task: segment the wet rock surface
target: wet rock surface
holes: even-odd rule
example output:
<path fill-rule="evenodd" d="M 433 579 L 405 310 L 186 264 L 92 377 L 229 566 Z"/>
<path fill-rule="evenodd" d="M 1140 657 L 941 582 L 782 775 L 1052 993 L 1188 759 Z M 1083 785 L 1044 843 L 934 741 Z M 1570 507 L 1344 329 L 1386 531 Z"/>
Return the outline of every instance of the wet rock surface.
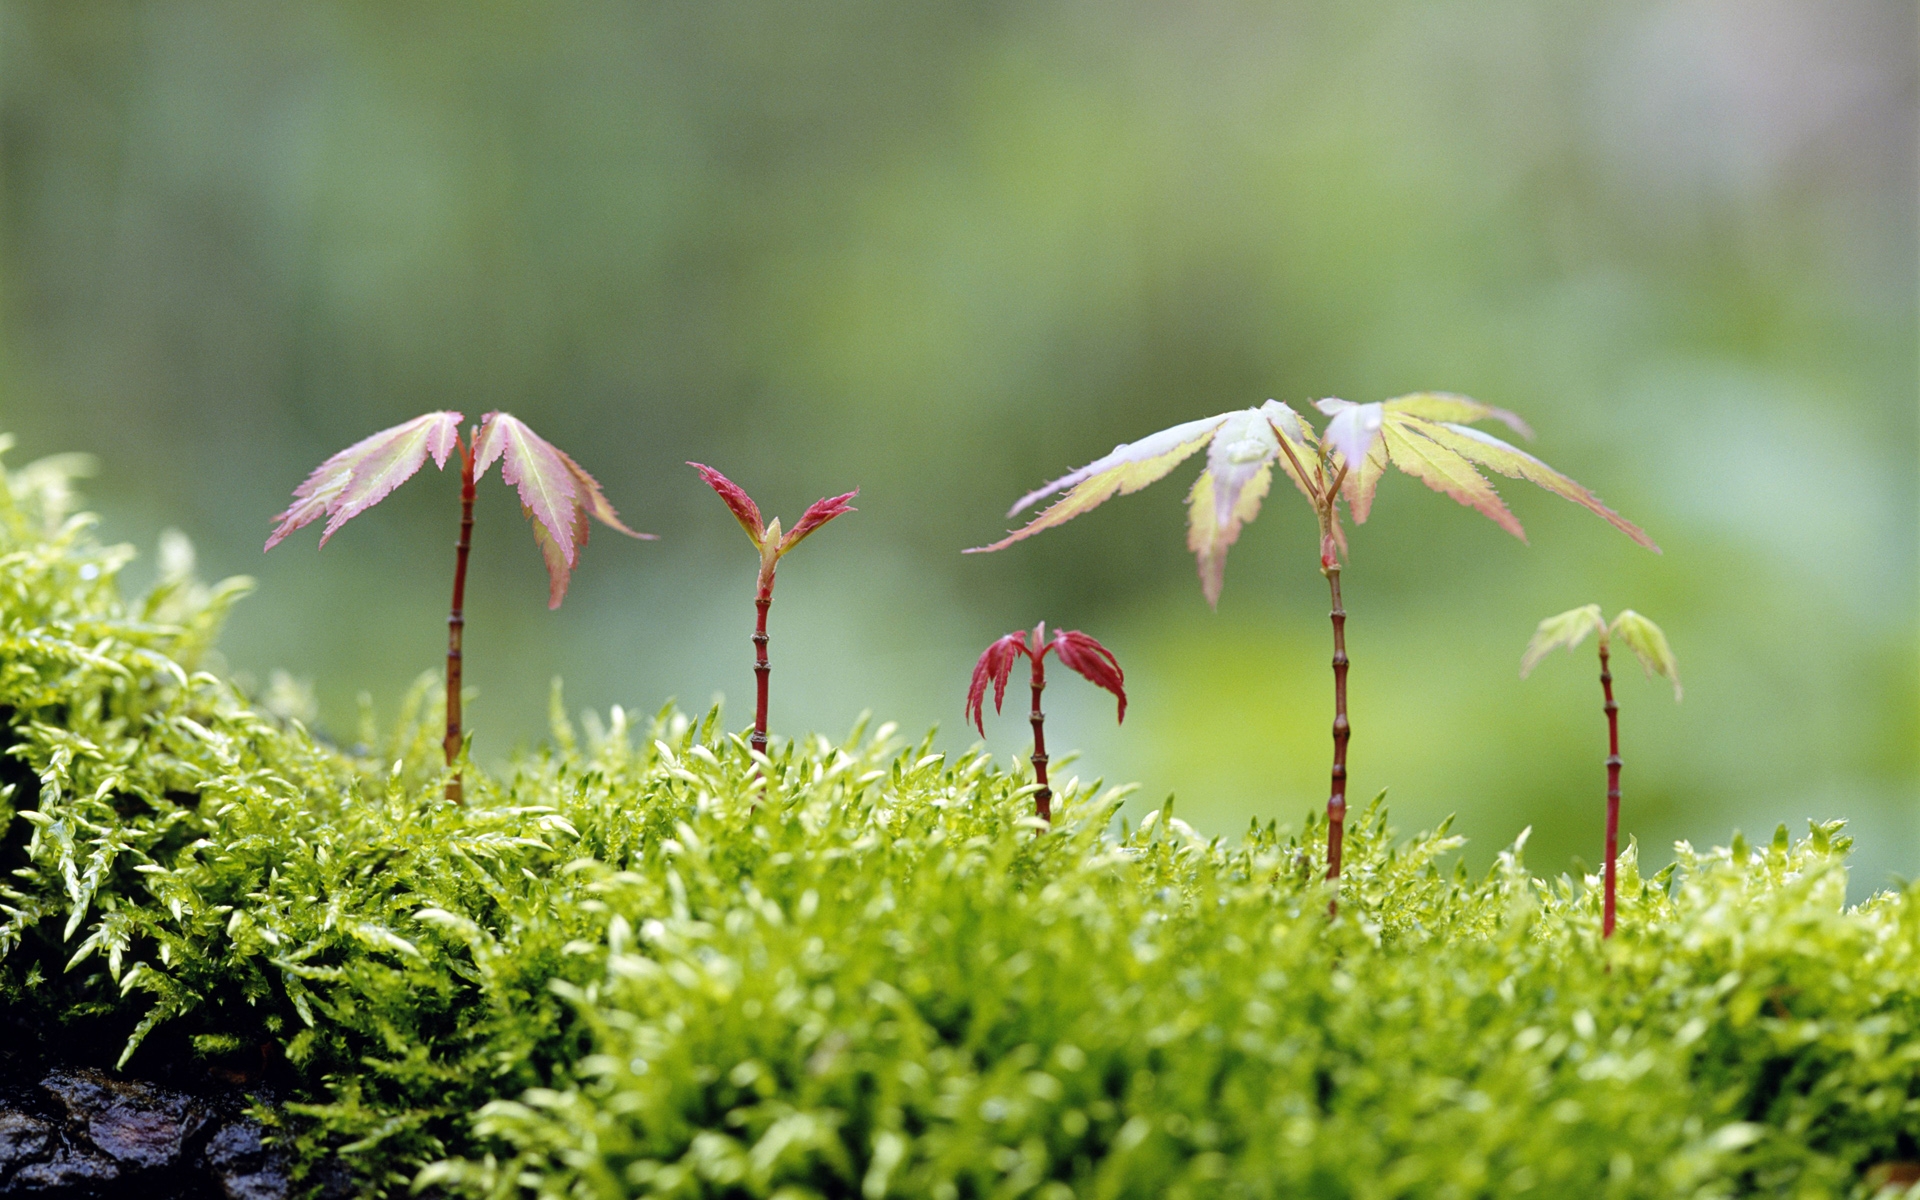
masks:
<path fill-rule="evenodd" d="M 17 1074 L 0 1080 L 0 1195 L 64 1200 L 276 1200 L 294 1195 L 285 1154 L 265 1143 L 263 1128 L 243 1114 L 250 1098 L 236 1087 L 183 1088 L 123 1077 L 107 1071 L 79 1068 Z"/>

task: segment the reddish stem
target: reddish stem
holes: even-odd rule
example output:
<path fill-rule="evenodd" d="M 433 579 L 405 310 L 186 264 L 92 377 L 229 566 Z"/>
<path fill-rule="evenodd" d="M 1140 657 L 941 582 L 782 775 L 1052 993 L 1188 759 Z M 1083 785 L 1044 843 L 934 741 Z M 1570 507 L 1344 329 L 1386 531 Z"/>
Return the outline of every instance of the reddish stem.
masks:
<path fill-rule="evenodd" d="M 464 617 L 464 588 L 469 558 L 475 494 L 474 461 L 472 451 L 466 442 L 455 439 L 461 459 L 461 491 L 462 513 L 459 536 L 456 545 L 456 562 L 448 627 L 446 714 L 446 732 L 443 744 L 446 762 L 450 767 L 457 758 L 462 742 L 462 711 L 461 706 Z M 446 797 L 457 804 L 463 801 L 462 778 L 456 774 L 447 784 Z"/>
<path fill-rule="evenodd" d="M 1330 615 L 1333 629 L 1334 649 L 1332 664 L 1334 674 L 1336 715 L 1333 725 L 1334 757 L 1331 773 L 1331 788 L 1328 806 L 1328 880 L 1338 880 L 1341 871 L 1346 803 L 1346 757 L 1351 725 L 1347 713 L 1347 676 L 1349 662 L 1345 647 L 1344 630 L 1346 615 L 1341 599 L 1339 566 L 1336 562 L 1325 571 L 1330 587 L 1332 605 Z"/>
<path fill-rule="evenodd" d="M 1604 639 L 1600 644 L 1601 681 L 1609 730 L 1609 755 L 1606 761 L 1608 779 L 1605 848 L 1603 921 L 1603 938 L 1610 938 L 1614 932 L 1616 917 L 1616 887 L 1618 824 L 1620 797 L 1620 774 L 1622 763 L 1619 748 L 1617 706 L 1612 692 L 1608 650 Z"/>
<path fill-rule="evenodd" d="M 1037 817 L 1050 824 L 1051 820 L 1051 792 L 1047 773 L 1048 757 L 1045 746 L 1041 697 L 1045 685 L 1044 662 L 1044 651 L 1038 654 L 1028 653 L 1032 664 L 1031 683 L 1032 705 L 1030 716 L 1034 742 L 1032 761 L 1039 789 L 1034 796 Z"/>
<path fill-rule="evenodd" d="M 754 731 L 750 739 L 752 749 L 764 754 L 769 743 L 767 738 L 770 666 L 768 656 L 769 635 L 766 628 L 768 612 L 772 599 L 770 578 L 764 581 L 756 597 L 757 621 L 752 639 L 755 646 L 756 708 Z"/>

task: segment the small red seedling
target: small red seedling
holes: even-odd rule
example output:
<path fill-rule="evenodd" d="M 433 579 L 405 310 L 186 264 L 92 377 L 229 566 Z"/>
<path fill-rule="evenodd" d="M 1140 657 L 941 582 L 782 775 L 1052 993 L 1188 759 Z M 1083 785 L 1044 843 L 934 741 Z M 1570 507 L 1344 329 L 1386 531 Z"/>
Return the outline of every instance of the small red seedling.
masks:
<path fill-rule="evenodd" d="M 1045 683 L 1044 659 L 1049 652 L 1057 652 L 1062 663 L 1118 698 L 1117 721 L 1123 722 L 1126 708 L 1123 673 L 1113 654 L 1091 636 L 1072 630 L 1055 632 L 1049 640 L 1044 621 L 1031 632 L 1031 646 L 1024 631 L 1011 632 L 992 643 L 978 660 L 972 676 L 964 712 L 984 738 L 984 694 L 989 681 L 993 683 L 995 710 L 999 713 L 1016 655 L 1023 655 L 1029 660 L 1032 703 L 1030 718 L 1033 735 L 1032 761 L 1039 790 L 1035 794 L 1036 817 L 1051 823 L 1051 794 L 1047 773 L 1048 757 L 1045 746 L 1041 698 Z"/>
<path fill-rule="evenodd" d="M 1589 605 L 1541 620 L 1523 656 L 1520 672 L 1522 679 L 1554 648 L 1574 648 L 1590 634 L 1597 634 L 1601 681 L 1609 734 L 1608 775 L 1604 873 L 1603 938 L 1611 938 L 1615 928 L 1617 851 L 1621 769 L 1616 702 L 1613 694 L 1609 660 L 1609 638 L 1615 636 L 1626 643 L 1640 661 L 1650 678 L 1657 673 L 1672 682 L 1676 703 L 1683 696 L 1677 665 L 1664 633 L 1656 624 L 1630 609 L 1619 612 L 1611 623 L 1604 621 L 1599 605 Z"/>
<path fill-rule="evenodd" d="M 755 752 L 766 753 L 769 680 L 767 617 L 771 603 L 776 569 L 780 558 L 816 530 L 840 514 L 857 511 L 848 502 L 858 494 L 858 489 L 812 503 L 792 530 L 783 534 L 778 517 L 762 527 L 760 511 L 754 501 L 740 488 L 717 470 L 696 462 L 688 462 L 725 502 L 761 555 L 761 564 L 757 579 L 755 601 L 758 616 L 753 639 L 756 649 L 756 716 L 750 743 Z"/>
<path fill-rule="evenodd" d="M 488 412 L 464 439 L 459 431 L 462 413 L 440 410 L 374 434 L 325 460 L 294 492 L 294 503 L 273 519 L 280 522 L 264 545 L 268 551 L 291 533 L 325 515 L 329 519 L 319 542 L 322 546 L 348 520 L 376 504 L 421 468 L 430 454 L 440 470 L 457 449 L 461 467 L 461 513 L 449 624 L 444 752 L 449 766 L 456 760 L 462 741 L 461 682 L 464 589 L 470 548 L 476 482 L 498 458 L 503 479 L 517 490 L 550 577 L 549 609 L 559 607 L 590 531 L 589 516 L 629 536 L 651 540 L 654 535 L 635 532 L 622 524 L 595 480 L 566 454 L 533 433 L 524 423 L 504 412 Z M 448 798 L 461 800 L 461 780 L 457 777 L 447 785 Z"/>

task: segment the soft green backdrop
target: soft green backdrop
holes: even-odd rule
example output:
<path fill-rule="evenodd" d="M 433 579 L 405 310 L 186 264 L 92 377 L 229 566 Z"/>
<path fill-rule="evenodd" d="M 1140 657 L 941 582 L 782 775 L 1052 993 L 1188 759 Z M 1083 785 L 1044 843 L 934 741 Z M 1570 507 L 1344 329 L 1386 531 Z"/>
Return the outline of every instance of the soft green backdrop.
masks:
<path fill-rule="evenodd" d="M 1325 598 L 1306 507 L 1278 494 L 1234 553 L 1218 614 L 1202 602 L 1181 532 L 1184 472 L 1002 555 L 964 558 L 1027 487 L 1163 425 L 1261 401 L 1454 389 L 1521 411 L 1542 431 L 1536 449 L 1648 528 L 1668 551 L 1657 558 L 1550 495 L 1506 486 L 1531 546 L 1404 478 L 1390 479 L 1349 568 L 1356 795 L 1389 787 L 1398 824 L 1427 825 L 1456 810 L 1480 861 L 1531 822 L 1536 867 L 1598 858 L 1603 723 L 1587 649 L 1519 682 L 1517 656 L 1538 617 L 1588 601 L 1643 609 L 1673 636 L 1688 696 L 1625 678 L 1626 826 L 1652 846 L 1831 814 L 1853 819 L 1866 883 L 1920 871 L 1920 650 L 1916 638 L 1915 9 L 1901 2 L 1154 4 L 1065 2 L 469 5 L 0 3 L 0 423 L 21 437 L 12 461 L 77 448 L 101 457 L 92 495 L 110 534 L 150 548 L 166 526 L 192 535 L 205 573 L 259 577 L 226 642 L 230 664 L 265 685 L 275 667 L 312 682 L 323 728 L 351 739 L 362 689 L 390 716 L 410 679 L 440 662 L 456 500 L 450 477 L 421 477 L 315 554 L 312 530 L 262 558 L 269 515 L 322 456 L 425 408 L 510 409 L 575 454 L 652 545 L 596 535 L 565 607 L 548 614 L 532 538 L 497 482 L 480 503 L 468 627 L 476 752 L 492 761 L 543 736 L 549 677 L 564 675 L 572 707 L 730 699 L 735 724 L 747 718 L 752 551 L 682 460 L 718 464 L 779 514 L 858 483 L 861 507 L 787 563 L 773 617 L 775 729 L 843 731 L 865 706 L 958 748 L 966 672 L 990 637 L 1040 618 L 1095 633 L 1120 654 L 1134 697 L 1124 730 L 1104 697 L 1070 678 L 1049 692 L 1053 740 L 1086 750 L 1075 770 L 1132 780 L 1207 830 L 1298 814 L 1324 799 L 1330 713 Z M 1017 709 L 987 727 L 1003 754 L 1025 744 Z"/>

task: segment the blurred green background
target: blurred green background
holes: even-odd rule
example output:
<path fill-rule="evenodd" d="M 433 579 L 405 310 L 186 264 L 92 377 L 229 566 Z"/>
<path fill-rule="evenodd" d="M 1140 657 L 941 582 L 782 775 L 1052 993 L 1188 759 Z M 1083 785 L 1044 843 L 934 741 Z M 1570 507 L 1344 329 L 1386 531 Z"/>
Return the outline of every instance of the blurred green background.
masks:
<path fill-rule="evenodd" d="M 482 492 L 467 627 L 477 755 L 494 762 L 544 737 L 549 678 L 563 675 L 571 708 L 728 700 L 736 727 L 749 719 L 752 550 L 682 460 L 715 463 L 781 515 L 857 483 L 860 507 L 786 563 L 772 620 L 775 732 L 844 731 L 863 707 L 964 748 L 960 709 L 971 661 L 993 635 L 1043 619 L 1095 633 L 1120 655 L 1134 700 L 1122 729 L 1106 696 L 1068 677 L 1048 692 L 1051 741 L 1086 752 L 1070 771 L 1142 783 L 1136 810 L 1177 792 L 1180 814 L 1207 831 L 1299 815 L 1324 800 L 1331 712 L 1325 594 L 1307 507 L 1277 492 L 1234 552 L 1219 612 L 1206 609 L 1183 540 L 1183 491 L 1196 469 L 1000 555 L 966 557 L 1026 489 L 1161 426 L 1263 401 L 1453 389 L 1520 411 L 1542 432 L 1534 448 L 1647 528 L 1667 550 L 1658 558 L 1545 492 L 1504 484 L 1531 546 L 1402 476 L 1388 479 L 1348 569 L 1356 797 L 1384 789 L 1407 830 L 1456 812 L 1478 863 L 1531 823 L 1536 868 L 1599 859 L 1604 726 L 1589 648 L 1517 680 L 1517 657 L 1539 617 L 1592 600 L 1662 621 L 1681 659 L 1686 701 L 1623 671 L 1626 827 L 1651 848 L 1842 814 L 1862 837 L 1861 883 L 1920 872 L 1920 602 L 1916 595 L 1916 9 L 1908 2 L 1134 4 L 1105 0 L 900 4 L 0 4 L 0 424 L 20 435 L 12 460 L 85 449 L 103 462 L 90 494 L 108 536 L 151 548 L 166 526 L 195 539 L 203 574 L 258 576 L 224 643 L 230 666 L 263 683 L 277 667 L 312 682 L 323 729 L 351 740 L 362 689 L 389 719 L 411 678 L 441 662 L 457 486 L 429 472 L 315 552 L 312 529 L 264 558 L 259 545 L 294 484 L 331 451 L 428 408 L 509 409 L 576 456 L 650 545 L 596 535 L 563 609 L 549 614 L 533 539 L 498 482 Z M 1003 757 L 1026 744 L 1018 705 L 987 727 Z"/>

